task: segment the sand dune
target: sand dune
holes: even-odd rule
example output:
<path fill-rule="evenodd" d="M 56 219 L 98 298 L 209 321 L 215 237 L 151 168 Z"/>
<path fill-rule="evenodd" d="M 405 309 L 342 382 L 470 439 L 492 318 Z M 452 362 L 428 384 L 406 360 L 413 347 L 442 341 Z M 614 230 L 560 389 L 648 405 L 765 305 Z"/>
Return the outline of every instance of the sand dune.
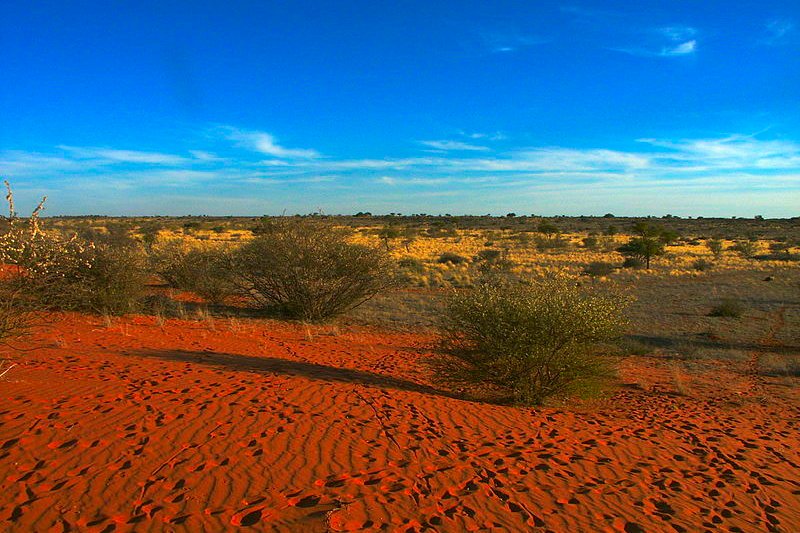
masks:
<path fill-rule="evenodd" d="M 239 527 L 257 530 L 314 531 L 382 530 L 395 531 L 778 531 L 800 531 L 800 394 L 797 389 L 751 376 L 733 363 L 720 361 L 714 373 L 688 377 L 691 395 L 678 395 L 669 365 L 652 358 L 626 358 L 621 368 L 622 387 L 608 400 L 564 408 L 522 409 L 463 401 L 435 388 L 418 365 L 431 339 L 422 335 L 353 328 L 341 332 L 272 322 L 216 323 L 169 321 L 160 327 L 150 318 L 123 319 L 108 328 L 97 319 L 67 315 L 36 333 L 37 346 L 0 384 L 3 399 L 0 432 L 0 472 L 3 482 L 0 528 L 11 531 L 217 531 Z"/>

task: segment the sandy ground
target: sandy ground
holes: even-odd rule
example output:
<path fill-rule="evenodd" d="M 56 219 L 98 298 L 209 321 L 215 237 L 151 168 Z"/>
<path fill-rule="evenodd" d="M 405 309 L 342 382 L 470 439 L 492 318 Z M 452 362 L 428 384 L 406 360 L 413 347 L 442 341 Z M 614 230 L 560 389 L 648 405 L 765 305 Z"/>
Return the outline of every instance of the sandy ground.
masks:
<path fill-rule="evenodd" d="M 0 480 L 0 529 L 10 531 L 207 531 L 234 529 L 301 531 L 385 530 L 390 531 L 748 531 L 800 532 L 800 390 L 797 379 L 757 376 L 758 350 L 742 361 L 717 361 L 700 375 L 681 375 L 670 362 L 656 357 L 632 357 L 621 360 L 620 388 L 607 400 L 530 410 L 463 401 L 431 386 L 419 364 L 431 339 L 424 335 L 351 327 L 342 330 L 267 322 L 198 322 L 171 320 L 159 325 L 153 318 L 123 318 L 109 326 L 96 318 L 66 315 L 37 330 L 31 350 L 0 384 Z M 779 315 L 761 340 L 767 345 L 780 335 Z"/>

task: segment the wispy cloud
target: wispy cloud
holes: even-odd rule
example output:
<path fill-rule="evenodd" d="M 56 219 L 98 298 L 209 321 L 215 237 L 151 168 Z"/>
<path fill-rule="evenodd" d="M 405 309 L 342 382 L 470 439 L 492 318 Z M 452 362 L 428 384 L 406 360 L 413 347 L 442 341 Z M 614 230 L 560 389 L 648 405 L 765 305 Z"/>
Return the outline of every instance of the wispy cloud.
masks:
<path fill-rule="evenodd" d="M 383 205 L 392 198 L 400 205 L 413 205 L 424 191 L 469 201 L 489 195 L 513 205 L 526 193 L 556 194 L 560 190 L 566 203 L 579 202 L 588 194 L 606 198 L 612 190 L 623 196 L 637 191 L 658 198 L 654 191 L 682 190 L 689 198 L 693 192 L 766 191 L 782 201 L 791 196 L 800 201 L 800 142 L 778 138 L 762 139 L 763 132 L 756 135 L 733 135 L 703 138 L 644 138 L 633 141 L 627 150 L 596 147 L 520 146 L 503 150 L 465 150 L 454 141 L 427 141 L 442 144 L 440 153 L 424 157 L 348 158 L 325 157 L 258 158 L 259 150 L 249 158 L 234 151 L 213 153 L 198 145 L 186 158 L 164 153 L 104 148 L 60 146 L 48 152 L 0 151 L 0 173 L 25 190 L 42 192 L 80 203 L 81 198 L 69 191 L 79 190 L 107 203 L 88 204 L 97 210 L 125 191 L 125 197 L 144 195 L 170 195 L 180 188 L 200 196 L 217 187 L 225 203 L 239 199 L 268 198 L 287 203 L 276 212 L 287 206 L 302 213 L 301 204 L 307 200 L 314 209 L 322 201 L 350 198 L 356 208 Z M 481 203 L 463 205 L 465 210 L 483 208 Z M 365 197 L 379 204 L 361 205 Z M 181 206 L 173 206 L 166 212 L 177 213 Z M 380 189 L 390 196 L 380 201 Z M 270 191 L 271 197 L 261 190 L 268 185 Z"/>
<path fill-rule="evenodd" d="M 88 147 L 77 147 L 65 145 L 59 145 L 57 148 L 66 152 L 74 158 L 79 159 L 95 160 L 100 163 L 119 163 L 140 164 L 163 165 L 179 165 L 187 162 L 186 158 L 176 155 L 161 153 L 108 148 Z"/>
<path fill-rule="evenodd" d="M 759 42 L 762 44 L 772 46 L 782 44 L 788 41 L 789 36 L 794 33 L 796 25 L 792 20 L 786 19 L 772 19 L 767 22 L 764 27 L 765 35 Z"/>
<path fill-rule="evenodd" d="M 503 54 L 510 53 L 534 46 L 546 43 L 547 39 L 513 30 L 508 30 L 504 31 L 480 31 L 479 35 L 482 47 L 486 51 L 493 54 Z"/>
<path fill-rule="evenodd" d="M 674 24 L 656 27 L 644 28 L 634 19 L 625 12 L 606 11 L 586 8 L 578 6 L 563 6 L 561 11 L 584 25 L 588 25 L 601 34 L 606 41 L 602 46 L 610 50 L 638 57 L 664 58 L 693 55 L 697 50 L 700 31 L 695 27 L 683 24 Z M 629 44 L 617 44 L 627 40 Z"/>
<path fill-rule="evenodd" d="M 676 56 L 680 56 L 692 54 L 696 51 L 696 40 L 690 40 L 671 47 L 663 47 L 659 55 L 663 57 Z"/>
<path fill-rule="evenodd" d="M 281 146 L 272 134 L 260 131 L 244 130 L 231 127 L 223 127 L 222 130 L 227 138 L 236 142 L 243 147 L 272 157 L 292 159 L 312 159 L 321 157 L 320 153 L 312 149 L 292 149 Z"/>
<path fill-rule="evenodd" d="M 438 151 L 489 151 L 488 147 L 458 141 L 448 140 L 429 140 L 425 141 L 418 141 L 422 144 L 430 148 L 432 148 Z"/>
<path fill-rule="evenodd" d="M 673 42 L 680 42 L 689 40 L 697 35 L 698 32 L 696 28 L 684 25 L 674 25 L 672 26 L 666 26 L 655 29 L 655 32 L 661 34 L 667 39 Z"/>
<path fill-rule="evenodd" d="M 224 159 L 214 154 L 214 153 L 202 150 L 190 150 L 189 152 L 195 159 L 208 162 L 211 161 L 221 161 Z"/>
<path fill-rule="evenodd" d="M 691 55 L 696 52 L 697 44 L 697 40 L 691 40 L 682 43 L 664 46 L 659 49 L 638 47 L 609 47 L 608 49 L 614 51 L 619 52 L 638 57 L 675 57 Z"/>

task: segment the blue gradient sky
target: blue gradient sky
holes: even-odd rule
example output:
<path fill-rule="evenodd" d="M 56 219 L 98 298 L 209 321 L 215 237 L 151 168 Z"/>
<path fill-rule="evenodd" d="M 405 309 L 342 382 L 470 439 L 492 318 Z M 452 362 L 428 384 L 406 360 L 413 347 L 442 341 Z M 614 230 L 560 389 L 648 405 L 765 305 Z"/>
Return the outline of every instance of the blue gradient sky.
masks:
<path fill-rule="evenodd" d="M 331 2 L 289 1 L 235 2 L 194 2 L 7 1 L 0 4 L 0 175 L 13 181 L 21 209 L 29 208 L 42 193 L 50 196 L 48 214 L 240 214 L 385 212 L 562 214 L 800 216 L 800 1 L 528 2 Z"/>

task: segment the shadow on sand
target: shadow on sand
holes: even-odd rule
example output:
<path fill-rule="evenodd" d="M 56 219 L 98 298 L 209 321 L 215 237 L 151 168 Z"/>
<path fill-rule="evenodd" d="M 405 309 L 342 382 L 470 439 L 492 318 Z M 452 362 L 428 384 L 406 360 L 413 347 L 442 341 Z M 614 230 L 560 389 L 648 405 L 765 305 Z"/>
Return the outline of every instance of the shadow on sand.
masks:
<path fill-rule="evenodd" d="M 144 350 L 135 352 L 131 355 L 172 361 L 205 365 L 238 372 L 264 373 L 306 377 L 310 379 L 334 382 L 358 384 L 373 387 L 393 389 L 454 398 L 460 398 L 457 395 L 428 386 L 388 376 L 355 369 L 334 367 L 314 363 L 271 357 L 212 352 L 173 350 Z"/>

